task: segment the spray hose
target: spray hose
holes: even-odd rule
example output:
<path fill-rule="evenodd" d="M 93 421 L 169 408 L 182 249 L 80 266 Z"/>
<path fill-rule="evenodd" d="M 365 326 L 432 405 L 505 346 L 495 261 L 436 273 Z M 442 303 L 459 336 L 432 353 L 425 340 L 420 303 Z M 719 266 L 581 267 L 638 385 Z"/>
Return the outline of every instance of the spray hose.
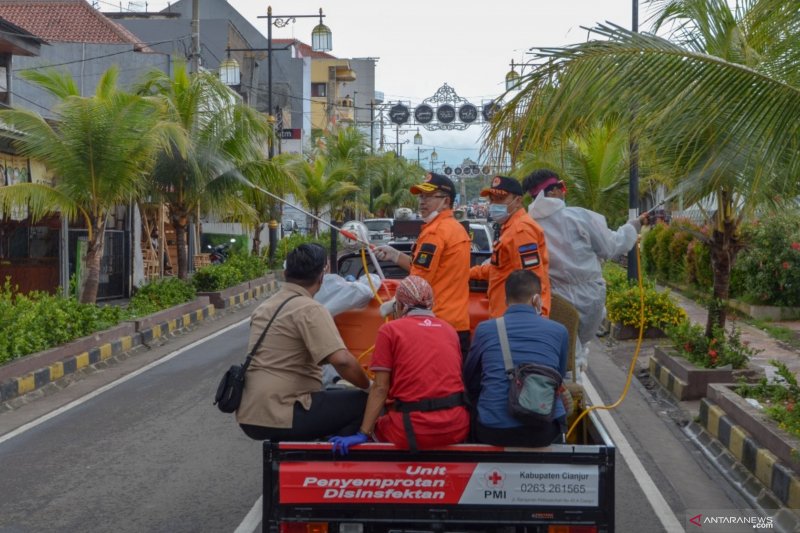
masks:
<path fill-rule="evenodd" d="M 624 388 L 620 397 L 613 404 L 607 405 L 592 406 L 584 410 L 571 425 L 565 437 L 569 438 L 582 419 L 590 412 L 594 410 L 610 410 L 615 408 L 620 405 L 626 396 L 633 378 L 633 374 L 640 351 L 643 339 L 644 327 L 644 296 L 643 279 L 641 271 L 641 262 L 638 238 L 635 246 L 638 278 L 638 284 L 640 296 L 639 331 L 636 348 L 631 363 Z"/>

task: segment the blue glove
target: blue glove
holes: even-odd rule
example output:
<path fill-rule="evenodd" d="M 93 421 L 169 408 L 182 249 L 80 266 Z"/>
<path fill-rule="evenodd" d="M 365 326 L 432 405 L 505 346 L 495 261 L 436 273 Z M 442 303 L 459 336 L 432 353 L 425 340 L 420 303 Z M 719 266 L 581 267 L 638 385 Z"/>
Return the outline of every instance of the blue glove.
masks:
<path fill-rule="evenodd" d="M 348 436 L 336 436 L 329 439 L 329 440 L 333 445 L 333 450 L 334 456 L 338 452 L 343 456 L 347 455 L 350 447 L 367 442 L 369 439 L 367 435 L 359 431 L 356 434 Z"/>

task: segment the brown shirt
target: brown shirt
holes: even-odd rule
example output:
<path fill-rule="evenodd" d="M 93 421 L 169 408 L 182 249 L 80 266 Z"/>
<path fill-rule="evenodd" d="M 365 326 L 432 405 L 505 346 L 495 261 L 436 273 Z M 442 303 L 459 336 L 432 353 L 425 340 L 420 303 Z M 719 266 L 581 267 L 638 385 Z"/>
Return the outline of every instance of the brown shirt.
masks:
<path fill-rule="evenodd" d="M 285 283 L 280 291 L 259 306 L 252 315 L 248 350 L 253 346 L 280 304 L 296 293 L 301 295 L 286 304 L 275 319 L 251 362 L 246 374 L 246 380 L 242 400 L 236 414 L 238 423 L 275 428 L 292 428 L 293 410 L 295 402 L 299 402 L 307 410 L 311 405 L 311 392 L 322 391 L 322 372 L 320 363 L 331 354 L 346 347 L 328 310 L 321 304 L 313 299 L 306 289 L 296 284 Z"/>

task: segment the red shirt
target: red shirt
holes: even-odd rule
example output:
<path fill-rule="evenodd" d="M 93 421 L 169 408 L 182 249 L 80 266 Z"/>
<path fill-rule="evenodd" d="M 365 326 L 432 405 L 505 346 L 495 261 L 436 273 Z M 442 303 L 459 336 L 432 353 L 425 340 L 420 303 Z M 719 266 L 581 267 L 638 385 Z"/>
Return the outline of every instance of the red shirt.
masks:
<path fill-rule="evenodd" d="M 387 371 L 391 373 L 389 399 L 397 399 L 404 402 L 412 402 L 424 399 L 444 397 L 464 390 L 462 378 L 462 359 L 458 337 L 455 329 L 446 322 L 431 315 L 412 311 L 411 315 L 382 325 L 379 329 L 370 367 L 372 371 Z M 465 407 L 460 406 L 442 410 L 426 412 L 413 412 L 410 415 L 419 449 L 443 446 L 463 442 L 469 430 L 469 416 Z M 390 411 L 376 421 L 375 432 L 377 440 L 391 442 L 402 448 L 409 448 L 400 412 Z"/>

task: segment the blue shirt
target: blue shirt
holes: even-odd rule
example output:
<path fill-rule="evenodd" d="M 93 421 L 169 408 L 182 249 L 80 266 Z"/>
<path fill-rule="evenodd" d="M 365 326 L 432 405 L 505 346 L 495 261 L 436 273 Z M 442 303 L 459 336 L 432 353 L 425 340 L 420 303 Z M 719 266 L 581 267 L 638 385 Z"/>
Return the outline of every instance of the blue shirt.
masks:
<path fill-rule="evenodd" d="M 495 320 L 487 320 L 477 326 L 464 369 L 464 379 L 468 394 L 473 401 L 477 397 L 478 419 L 482 425 L 489 427 L 504 428 L 521 427 L 522 423 L 511 415 L 508 408 L 509 387 Z M 513 364 L 534 363 L 545 365 L 559 371 L 562 377 L 566 374 L 568 351 L 568 332 L 562 324 L 540 316 L 532 306 L 524 304 L 515 304 L 508 307 L 504 315 Z M 555 410 L 555 419 L 566 415 L 565 409 L 559 397 Z"/>

